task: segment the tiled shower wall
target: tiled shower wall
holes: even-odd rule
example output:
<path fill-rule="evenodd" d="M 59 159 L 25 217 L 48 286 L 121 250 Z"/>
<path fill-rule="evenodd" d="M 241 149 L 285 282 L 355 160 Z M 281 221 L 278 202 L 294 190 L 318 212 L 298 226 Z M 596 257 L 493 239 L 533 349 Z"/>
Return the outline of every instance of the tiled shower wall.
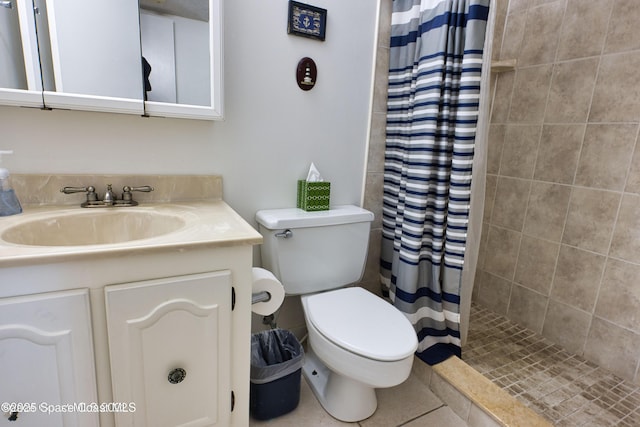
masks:
<path fill-rule="evenodd" d="M 476 301 L 621 376 L 639 383 L 640 343 L 640 146 L 637 142 L 640 119 L 640 11 L 637 0 L 499 0 L 494 41 L 494 59 L 518 59 L 515 70 L 495 75 L 489 151 L 483 234 L 474 294 Z"/>
<path fill-rule="evenodd" d="M 374 222 L 372 223 L 368 257 L 364 276 L 360 285 L 375 293 L 380 295 L 380 282 L 378 277 L 382 227 L 382 206 L 385 140 L 387 83 L 388 73 L 392 0 L 380 0 L 379 26 L 377 46 L 377 56 L 374 80 L 374 89 L 372 115 L 366 176 L 364 207 L 375 214 Z"/>

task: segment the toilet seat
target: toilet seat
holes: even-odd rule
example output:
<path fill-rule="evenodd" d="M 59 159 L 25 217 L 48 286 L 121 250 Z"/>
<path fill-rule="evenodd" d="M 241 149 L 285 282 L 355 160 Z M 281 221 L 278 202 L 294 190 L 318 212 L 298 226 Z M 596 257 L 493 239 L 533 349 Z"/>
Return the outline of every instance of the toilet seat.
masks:
<path fill-rule="evenodd" d="M 308 319 L 321 334 L 336 345 L 364 357 L 380 361 L 397 361 L 411 356 L 417 348 L 417 338 L 413 327 L 406 317 L 397 309 L 382 299 L 360 287 L 352 287 L 312 295 L 305 297 Z"/>

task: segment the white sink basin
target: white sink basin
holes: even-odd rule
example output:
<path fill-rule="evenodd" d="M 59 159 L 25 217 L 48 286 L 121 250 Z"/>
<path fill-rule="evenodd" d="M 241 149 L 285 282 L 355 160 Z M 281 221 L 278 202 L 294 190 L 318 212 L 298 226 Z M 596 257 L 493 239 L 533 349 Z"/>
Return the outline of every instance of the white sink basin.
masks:
<path fill-rule="evenodd" d="M 114 244 L 157 237 L 179 230 L 185 226 L 185 220 L 178 216 L 162 214 L 156 212 L 136 211 L 129 210 L 121 211 L 115 210 L 91 210 L 47 216 L 19 223 L 6 229 L 0 237 L 3 241 L 19 245 L 40 246 L 73 246 Z"/>

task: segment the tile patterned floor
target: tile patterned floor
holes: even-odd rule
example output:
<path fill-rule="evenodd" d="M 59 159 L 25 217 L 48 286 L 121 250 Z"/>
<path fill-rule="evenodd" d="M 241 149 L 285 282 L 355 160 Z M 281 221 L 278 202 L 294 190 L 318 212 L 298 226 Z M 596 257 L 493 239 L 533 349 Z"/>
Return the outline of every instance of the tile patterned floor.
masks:
<path fill-rule="evenodd" d="M 468 342 L 463 349 L 463 360 L 482 374 L 559 427 L 602 426 L 640 427 L 640 386 L 624 380 L 581 357 L 572 354 L 542 337 L 476 304 L 472 304 Z"/>
<path fill-rule="evenodd" d="M 254 427 L 266 426 L 283 427 L 325 427 L 341 426 L 364 427 L 468 427 L 466 423 L 454 413 L 452 409 L 445 404 L 423 383 L 413 375 L 402 384 L 393 388 L 377 390 L 378 402 L 378 409 L 371 417 L 358 423 L 344 423 L 333 418 L 324 411 L 303 378 L 301 388 L 300 402 L 297 408 L 288 414 L 266 421 L 259 421 L 251 418 L 249 426 Z"/>

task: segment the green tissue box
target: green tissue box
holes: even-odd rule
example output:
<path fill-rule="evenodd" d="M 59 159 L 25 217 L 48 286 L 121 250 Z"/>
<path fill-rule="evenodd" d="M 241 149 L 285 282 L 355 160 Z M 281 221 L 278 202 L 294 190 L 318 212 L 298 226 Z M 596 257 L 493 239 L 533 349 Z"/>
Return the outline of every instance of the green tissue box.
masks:
<path fill-rule="evenodd" d="M 306 211 L 315 211 L 330 210 L 330 182 L 308 182 L 305 180 L 298 180 L 297 193 L 297 207 Z"/>

